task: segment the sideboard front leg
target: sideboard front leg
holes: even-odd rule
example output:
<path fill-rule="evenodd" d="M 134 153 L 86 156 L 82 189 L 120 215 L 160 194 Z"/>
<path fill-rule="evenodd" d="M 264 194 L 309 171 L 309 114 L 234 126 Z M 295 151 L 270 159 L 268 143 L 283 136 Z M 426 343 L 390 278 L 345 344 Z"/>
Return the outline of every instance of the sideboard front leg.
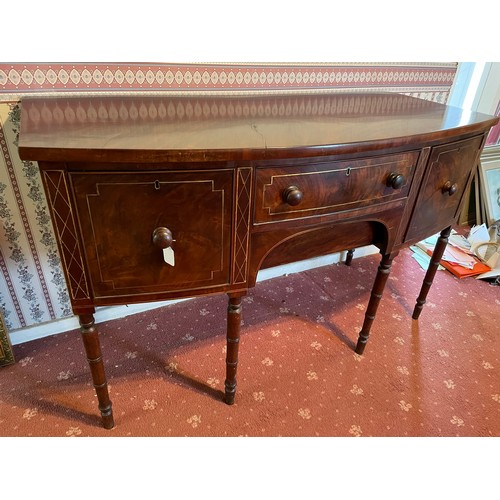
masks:
<path fill-rule="evenodd" d="M 378 306 L 384 290 L 387 279 L 388 279 L 393 258 L 398 254 L 396 253 L 383 255 L 381 262 L 379 266 L 365 315 L 364 323 L 360 332 L 357 344 L 355 350 L 356 354 L 363 354 L 367 342 L 369 337 L 371 327 L 375 317 Z"/>
<path fill-rule="evenodd" d="M 451 231 L 451 225 L 441 232 L 434 249 L 421 289 L 420 293 L 416 301 L 416 304 L 412 316 L 413 319 L 418 319 L 426 300 L 427 295 L 430 289 L 440 262 L 446 248 Z"/>
<path fill-rule="evenodd" d="M 237 383 L 236 377 L 238 362 L 238 355 L 240 336 L 242 303 L 242 297 L 229 294 L 229 298 L 227 314 L 227 342 L 226 365 L 225 393 L 224 400 L 226 404 L 231 405 L 234 403 Z"/>
<path fill-rule="evenodd" d="M 102 421 L 104 428 L 109 429 L 114 428 L 114 422 L 112 410 L 112 404 L 109 396 L 103 361 L 102 358 L 100 343 L 93 314 L 79 315 L 82 337 L 87 357 L 91 372 L 94 385 L 98 400 L 98 406 L 101 413 Z"/>

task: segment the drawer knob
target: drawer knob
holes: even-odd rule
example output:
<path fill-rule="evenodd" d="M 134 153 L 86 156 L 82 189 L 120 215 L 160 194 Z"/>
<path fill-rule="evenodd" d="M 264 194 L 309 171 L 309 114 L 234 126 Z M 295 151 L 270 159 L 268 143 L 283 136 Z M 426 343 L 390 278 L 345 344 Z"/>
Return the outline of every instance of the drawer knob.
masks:
<path fill-rule="evenodd" d="M 394 173 L 390 173 L 387 179 L 386 184 L 388 187 L 392 187 L 395 191 L 401 188 L 405 183 L 405 177 L 401 174 L 396 173 L 392 172 Z"/>
<path fill-rule="evenodd" d="M 290 186 L 283 191 L 283 199 L 288 205 L 293 206 L 297 206 L 302 202 L 303 198 L 303 194 L 297 186 Z"/>
<path fill-rule="evenodd" d="M 171 231 L 165 227 L 157 227 L 153 232 L 152 238 L 155 245 L 160 248 L 163 249 L 169 248 L 172 244 L 173 240 L 173 236 Z"/>
<path fill-rule="evenodd" d="M 456 193 L 458 189 L 458 185 L 455 183 L 453 184 L 449 181 L 448 180 L 442 188 L 442 193 L 448 193 L 450 197 L 451 196 Z"/>

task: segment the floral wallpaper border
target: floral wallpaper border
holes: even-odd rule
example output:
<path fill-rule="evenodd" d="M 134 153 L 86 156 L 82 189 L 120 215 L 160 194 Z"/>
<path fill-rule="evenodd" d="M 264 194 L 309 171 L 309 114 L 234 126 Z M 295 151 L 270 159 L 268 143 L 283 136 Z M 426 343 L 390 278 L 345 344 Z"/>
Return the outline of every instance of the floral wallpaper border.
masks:
<path fill-rule="evenodd" d="M 19 159 L 17 151 L 17 138 L 19 130 L 19 100 L 23 95 L 35 93 L 116 93 L 157 92 L 206 93 L 265 92 L 322 90 L 329 92 L 387 91 L 404 93 L 439 102 L 446 102 L 458 67 L 457 63 L 425 63 L 303 63 L 291 64 L 223 63 L 151 64 L 119 63 L 26 63 L 0 64 L 0 309 L 9 332 L 72 316 L 71 307 L 40 176 L 35 162 L 24 162 Z"/>
<path fill-rule="evenodd" d="M 387 63 L 295 64 L 126 64 L 18 64 L 0 64 L 0 93 L 27 93 L 43 91 L 150 91 L 199 91 L 236 90 L 240 91 L 330 89 L 340 90 L 389 88 L 415 92 L 446 92 L 452 85 L 457 67 L 457 63 Z"/>

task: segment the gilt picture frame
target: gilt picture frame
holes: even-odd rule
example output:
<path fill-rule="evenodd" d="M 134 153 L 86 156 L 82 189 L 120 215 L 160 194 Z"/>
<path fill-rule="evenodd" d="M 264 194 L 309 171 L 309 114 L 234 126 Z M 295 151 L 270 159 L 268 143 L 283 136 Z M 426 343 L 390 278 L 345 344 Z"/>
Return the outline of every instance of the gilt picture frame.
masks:
<path fill-rule="evenodd" d="M 0 311 L 0 367 L 4 366 L 9 365 L 15 362 L 13 351 L 9 336 L 4 322 L 2 313 Z"/>
<path fill-rule="evenodd" d="M 481 198 L 483 202 L 483 206 L 484 222 L 489 226 L 500 219 L 500 146 L 493 146 L 495 147 L 486 148 L 481 156 L 479 172 L 481 192 Z"/>

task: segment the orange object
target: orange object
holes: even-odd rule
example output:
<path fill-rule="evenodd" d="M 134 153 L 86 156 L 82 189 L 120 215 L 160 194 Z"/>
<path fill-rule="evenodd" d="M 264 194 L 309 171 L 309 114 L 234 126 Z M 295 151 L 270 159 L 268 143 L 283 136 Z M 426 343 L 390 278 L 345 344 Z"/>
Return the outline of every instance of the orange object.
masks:
<path fill-rule="evenodd" d="M 458 264 L 443 260 L 440 261 L 440 265 L 441 265 L 446 269 L 459 278 L 464 278 L 470 276 L 475 276 L 487 272 L 492 269 L 475 258 L 476 263 L 472 269 L 466 268 Z M 432 250 L 426 250 L 426 253 L 432 257 Z"/>

